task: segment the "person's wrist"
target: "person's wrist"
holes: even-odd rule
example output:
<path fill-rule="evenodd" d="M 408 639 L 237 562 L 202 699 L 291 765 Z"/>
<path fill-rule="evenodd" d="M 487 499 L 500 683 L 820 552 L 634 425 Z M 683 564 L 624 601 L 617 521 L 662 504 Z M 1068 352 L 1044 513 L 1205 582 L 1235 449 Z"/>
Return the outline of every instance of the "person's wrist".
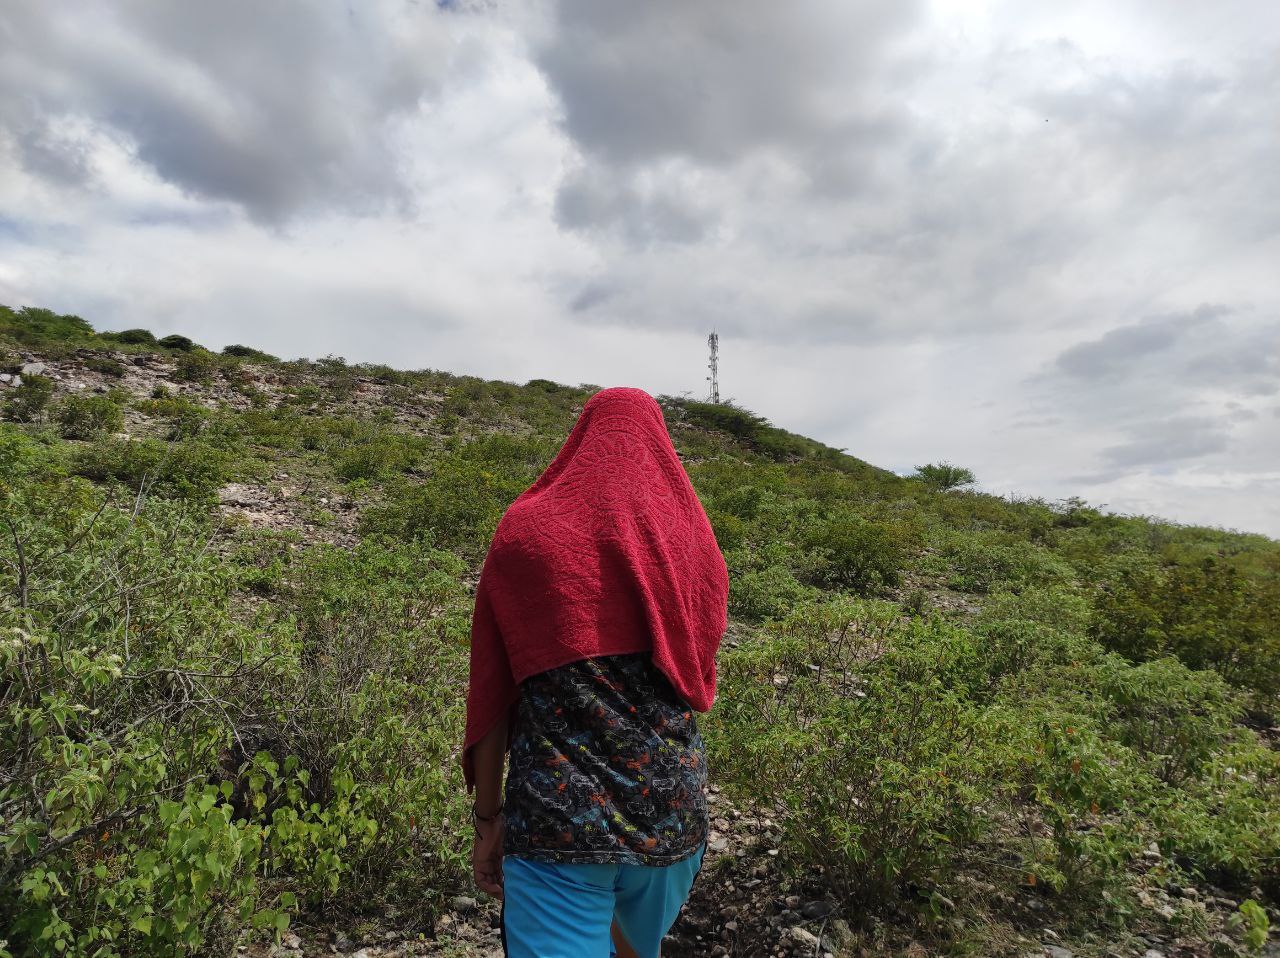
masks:
<path fill-rule="evenodd" d="M 479 833 L 482 829 L 485 831 L 496 825 L 503 812 L 505 803 L 501 803 L 498 807 L 489 814 L 481 814 L 477 805 L 473 803 L 471 815 L 474 827 Z"/>

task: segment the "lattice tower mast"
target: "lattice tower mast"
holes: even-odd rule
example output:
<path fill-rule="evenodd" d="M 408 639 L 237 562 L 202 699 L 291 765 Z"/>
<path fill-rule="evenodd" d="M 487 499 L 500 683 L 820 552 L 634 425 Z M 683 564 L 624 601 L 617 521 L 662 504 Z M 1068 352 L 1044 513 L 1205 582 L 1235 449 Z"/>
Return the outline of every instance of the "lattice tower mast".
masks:
<path fill-rule="evenodd" d="M 718 335 L 713 330 L 708 338 L 708 342 L 710 353 L 710 359 L 708 365 L 711 374 L 707 378 L 710 384 L 710 391 L 709 398 L 711 403 L 719 403 L 718 374 Z"/>

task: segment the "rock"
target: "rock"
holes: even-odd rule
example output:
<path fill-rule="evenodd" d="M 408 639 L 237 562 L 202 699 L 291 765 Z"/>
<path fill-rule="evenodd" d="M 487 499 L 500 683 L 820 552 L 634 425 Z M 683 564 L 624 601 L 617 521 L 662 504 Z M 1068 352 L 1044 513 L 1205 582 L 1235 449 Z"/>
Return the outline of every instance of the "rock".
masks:
<path fill-rule="evenodd" d="M 834 911 L 834 905 L 828 901 L 818 900 L 805 904 L 801 909 L 801 913 L 804 917 L 814 919 L 826 917 Z"/>
<path fill-rule="evenodd" d="M 23 375 L 45 375 L 48 367 L 42 362 L 31 362 L 23 365 L 20 370 Z"/>
<path fill-rule="evenodd" d="M 15 374 L 9 374 L 0 374 L 0 384 L 12 388 L 19 388 L 22 384 L 22 376 Z"/>
<path fill-rule="evenodd" d="M 855 936 L 847 921 L 841 918 L 836 918 L 830 922 L 824 935 L 824 946 L 839 954 L 846 952 L 852 946 Z"/>
<path fill-rule="evenodd" d="M 816 949 L 820 944 L 819 939 L 812 933 L 798 924 L 790 929 L 790 935 L 793 941 L 805 948 L 810 949 Z"/>
<path fill-rule="evenodd" d="M 302 942 L 299 936 L 292 932 L 287 932 L 282 939 L 282 943 L 285 948 L 292 950 L 300 950 L 302 947 Z"/>
<path fill-rule="evenodd" d="M 1164 953 L 1157 949 L 1151 948 L 1145 951 L 1142 958 L 1165 958 Z"/>
<path fill-rule="evenodd" d="M 1046 944 L 1042 944 L 1042 953 L 1049 958 L 1074 958 L 1074 953 L 1069 949 L 1058 945 Z"/>
<path fill-rule="evenodd" d="M 1143 857 L 1150 860 L 1159 860 L 1163 857 L 1157 843 L 1153 842 L 1143 851 Z"/>
<path fill-rule="evenodd" d="M 1182 897 L 1185 898 L 1194 900 L 1200 898 L 1200 893 L 1198 889 L 1192 886 L 1186 886 L 1181 888 L 1179 892 Z"/>
<path fill-rule="evenodd" d="M 455 911 L 466 913 L 476 909 L 478 906 L 478 901 L 474 898 L 467 896 L 457 896 L 451 899 L 451 908 Z"/>

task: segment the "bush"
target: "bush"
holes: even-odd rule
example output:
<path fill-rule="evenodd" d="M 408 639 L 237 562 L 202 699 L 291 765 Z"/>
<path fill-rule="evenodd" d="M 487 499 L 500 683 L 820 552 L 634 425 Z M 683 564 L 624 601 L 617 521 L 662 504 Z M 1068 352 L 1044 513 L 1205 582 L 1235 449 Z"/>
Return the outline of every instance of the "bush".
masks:
<path fill-rule="evenodd" d="M 867 595 L 887 586 L 896 586 L 901 581 L 900 571 L 904 562 L 903 550 L 894 530 L 881 524 L 866 521 L 855 516 L 838 515 L 811 528 L 803 539 L 803 546 L 819 553 L 818 561 L 811 575 L 814 584 L 830 589 L 847 590 Z"/>
<path fill-rule="evenodd" d="M 72 314 L 59 314 L 50 309 L 28 306 L 16 310 L 0 305 L 0 337 L 8 338 L 25 346 L 46 350 L 80 344 L 93 339 L 95 335 L 91 325 L 80 317 Z"/>
<path fill-rule="evenodd" d="M 1168 789 L 1153 801 L 1148 814 L 1162 825 L 1159 843 L 1164 853 L 1175 857 L 1181 866 L 1198 876 L 1244 892 L 1259 884 L 1274 899 L 1280 892 L 1280 803 L 1280 754 L 1252 740 L 1244 738 L 1231 742 L 1213 754 L 1199 776 L 1186 782 L 1179 790 Z"/>
<path fill-rule="evenodd" d="M 44 376 L 30 374 L 23 376 L 21 385 L 10 391 L 10 397 L 5 406 L 5 418 L 18 422 L 31 423 L 39 421 L 54 395 L 54 383 L 52 379 Z"/>
<path fill-rule="evenodd" d="M 1280 585 L 1280 577 L 1248 579 L 1231 565 L 1211 556 L 1194 563 L 1182 563 L 1164 567 L 1136 566 L 1121 573 L 1115 581 L 1097 590 L 1091 634 L 1109 648 L 1138 661 L 1174 655 L 1192 669 L 1215 668 L 1231 683 L 1260 694 L 1265 702 L 1280 692 Z"/>
<path fill-rule="evenodd" d="M 469 611 L 459 559 L 410 544 L 367 540 L 353 550 L 276 551 L 275 604 L 247 617 L 237 589 L 244 580 L 206 541 L 213 531 L 203 507 L 131 496 L 106 506 L 84 481 L 30 482 L 37 458 L 26 440 L 0 444 L 14 486 L 0 485 L 14 535 L 0 538 L 0 563 L 16 565 L 15 539 L 33 572 L 25 606 L 8 589 L 0 594 L 0 681 L 7 710 L 0 737 L 5 776 L 0 781 L 0 922 L 15 953 L 142 956 L 225 952 L 244 926 L 279 933 L 302 904 L 358 910 L 393 901 L 406 921 L 429 925 L 468 870 L 464 847 L 466 800 L 452 752 L 462 730 Z"/>
<path fill-rule="evenodd" d="M 167 444 L 150 439 L 122 440 L 107 438 L 79 451 L 73 459 L 72 469 L 75 473 L 98 481 L 113 480 L 126 484 L 134 493 L 140 490 L 154 495 L 203 501 L 211 505 L 216 499 L 216 491 L 231 476 L 231 461 L 224 451 L 199 440 Z"/>
<path fill-rule="evenodd" d="M 783 805 L 783 849 L 799 866 L 820 866 L 839 897 L 848 904 L 892 901 L 908 891 L 941 882 L 957 851 L 989 827 L 979 810 L 998 795 L 1007 763 L 1001 756 L 1001 741 L 1014 717 L 978 709 L 946 676 L 956 643 L 966 643 L 965 635 L 938 622 L 899 619 L 896 605 L 845 601 L 803 608 L 770 628 L 768 640 L 727 654 L 721 671 L 724 701 L 707 733 L 711 757 L 727 786 L 742 797 L 768 795 Z"/>
<path fill-rule="evenodd" d="M 0 741 L 6 775 L 0 785 L 0 827 L 5 855 L 0 874 L 0 923 L 16 953 L 90 955 L 171 955 L 207 946 L 226 948 L 242 924 L 288 926 L 276 907 L 290 907 L 290 898 L 256 886 L 265 832 L 262 824 L 236 817 L 228 801 L 233 785 L 219 773 L 221 756 L 233 737 L 218 711 L 193 707 L 192 699 L 216 700 L 226 695 L 241 667 L 263 654 L 258 632 L 238 628 L 218 605 L 220 581 L 214 556 L 193 546 L 204 529 L 203 516 L 177 504 L 148 504 L 135 515 L 131 508 L 98 510 L 79 482 L 15 489 L 6 503 L 32 574 L 25 605 L 0 598 L 0 674 L 7 710 Z M 0 557 L 12 563 L 15 545 L 6 538 Z"/>
<path fill-rule="evenodd" d="M 1143 848 L 1144 840 L 1139 803 L 1149 798 L 1150 784 L 1132 752 L 1104 736 L 1087 715 L 1073 715 L 1046 708 L 1040 715 L 1025 709 L 1018 725 L 1032 734 L 1023 745 L 1023 790 L 1032 798 L 1051 839 L 1045 843 L 1032 838 L 1022 844 L 1022 858 L 1029 885 L 1040 884 L 1078 900 L 1103 898 L 1124 885 L 1128 862 Z"/>
<path fill-rule="evenodd" d="M 410 538 L 426 533 L 438 547 L 463 550 L 472 555 L 481 553 L 493 534 L 504 510 L 531 482 L 554 451 L 546 440 L 491 434 L 466 443 L 453 442 L 444 455 L 430 464 L 431 474 L 421 485 L 400 484 L 388 492 L 388 504 L 367 510 L 362 517 L 362 533 L 381 533 Z"/>
<path fill-rule="evenodd" d="M 186 352 L 197 348 L 195 343 L 187 337 L 177 334 L 171 334 L 162 338 L 157 341 L 157 345 L 163 348 L 178 351 Z"/>
<path fill-rule="evenodd" d="M 947 575 L 947 586 L 960 591 L 981 594 L 999 590 L 1019 591 L 1024 588 L 1048 586 L 1071 581 L 1074 577 L 1074 569 L 1048 549 L 1006 532 L 974 532 L 966 534 L 947 534 L 940 546 L 922 565 L 922 569 Z"/>
<path fill-rule="evenodd" d="M 247 346 L 237 344 L 232 344 L 223 348 L 222 354 L 230 357 L 248 359 L 260 362 L 275 362 L 278 358 L 264 352 Z"/>
<path fill-rule="evenodd" d="M 1111 733 L 1151 765 L 1154 774 L 1169 785 L 1178 786 L 1197 777 L 1226 740 L 1243 712 L 1238 697 L 1216 672 L 1191 670 L 1174 658 L 1157 659 L 1134 666 L 1113 657 L 1100 671 L 1102 693 L 1114 704 L 1116 712 Z"/>
<path fill-rule="evenodd" d="M 124 364 L 107 356 L 94 356 L 85 360 L 84 364 L 87 369 L 100 373 L 105 376 L 116 379 L 123 378 L 125 370 Z"/>
<path fill-rule="evenodd" d="M 220 370 L 220 365 L 215 354 L 202 348 L 194 346 L 181 354 L 175 364 L 174 379 L 183 382 L 190 382 L 209 383 Z"/>
<path fill-rule="evenodd" d="M 103 333 L 104 338 L 108 338 L 120 343 L 130 345 L 157 346 L 158 344 L 155 336 L 148 330 L 141 328 L 133 328 L 117 332 Z"/>
<path fill-rule="evenodd" d="M 173 440 L 190 438 L 199 434 L 205 429 L 210 419 L 210 412 L 204 407 L 188 399 L 181 397 L 172 398 L 166 397 L 143 400 L 136 403 L 136 408 L 147 415 L 154 416 L 166 422 L 168 427 L 166 439 Z"/>
<path fill-rule="evenodd" d="M 739 407 L 730 402 L 714 403 L 685 400 L 679 404 L 686 422 L 726 433 L 767 457 L 779 461 L 809 457 L 819 449 L 818 444 L 773 426 L 767 419 Z"/>
<path fill-rule="evenodd" d="M 785 565 L 778 563 L 761 564 L 754 556 L 744 550 L 732 550 L 725 555 L 730 574 L 729 612 L 753 623 L 784 616 L 800 605 L 817 597 L 817 590 L 800 582 Z"/>
<path fill-rule="evenodd" d="M 423 449 L 415 437 L 383 434 L 370 436 L 366 441 L 356 443 L 337 453 L 334 464 L 334 471 L 340 477 L 349 481 L 360 479 L 377 479 L 404 472 L 417 465 L 423 456 Z"/>
<path fill-rule="evenodd" d="M 466 865 L 456 839 L 467 806 L 450 756 L 463 720 L 462 703 L 455 692 L 466 685 L 466 652 L 470 607 L 460 581 L 464 567 L 455 555 L 374 537 L 349 550 L 324 545 L 306 551 L 285 573 L 287 584 L 278 596 L 277 617 L 296 624 L 299 669 L 286 696 L 296 710 L 262 735 L 280 760 L 295 754 L 309 774 L 305 790 L 309 801 L 344 802 L 349 821 L 332 823 L 330 853 L 324 860 L 299 859 L 294 865 L 313 904 L 330 901 L 340 889 L 344 901 L 366 907 L 381 899 L 422 916 L 443 906 L 446 890 Z M 359 841 L 342 844 L 353 830 Z"/>
<path fill-rule="evenodd" d="M 124 422 L 123 412 L 119 404 L 106 396 L 72 394 L 68 396 L 57 406 L 56 417 L 62 436 L 67 439 L 90 440 L 104 433 L 114 433 L 122 429 Z"/>

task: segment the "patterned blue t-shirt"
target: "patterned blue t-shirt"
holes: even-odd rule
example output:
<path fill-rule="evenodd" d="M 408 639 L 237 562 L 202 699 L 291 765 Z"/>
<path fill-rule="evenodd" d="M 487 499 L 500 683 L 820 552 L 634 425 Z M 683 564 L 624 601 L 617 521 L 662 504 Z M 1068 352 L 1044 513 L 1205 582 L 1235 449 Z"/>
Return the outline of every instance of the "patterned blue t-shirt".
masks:
<path fill-rule="evenodd" d="M 667 865 L 693 854 L 708 835 L 706 755 L 695 714 L 645 651 L 578 660 L 526 679 L 522 684 L 504 798 L 505 820 L 504 855 L 544 861 Z"/>

